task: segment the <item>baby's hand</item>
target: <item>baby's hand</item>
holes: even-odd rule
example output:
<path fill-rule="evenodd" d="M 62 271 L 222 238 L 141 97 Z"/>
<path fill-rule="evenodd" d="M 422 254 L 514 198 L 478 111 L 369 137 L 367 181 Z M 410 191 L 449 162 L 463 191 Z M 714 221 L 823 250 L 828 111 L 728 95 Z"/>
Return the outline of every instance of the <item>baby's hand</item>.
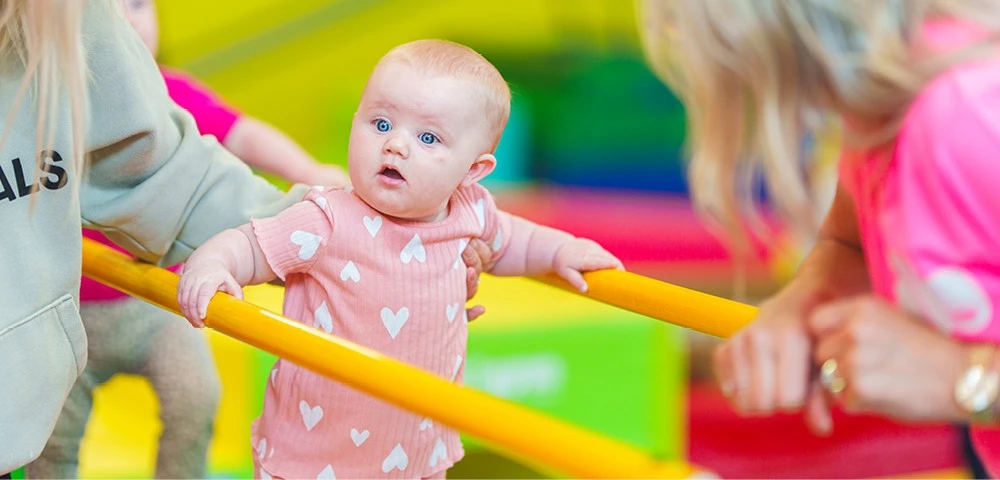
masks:
<path fill-rule="evenodd" d="M 186 264 L 178 286 L 178 302 L 182 313 L 195 328 L 203 328 L 209 302 L 217 291 L 223 291 L 239 299 L 243 299 L 243 293 L 241 287 L 230 272 L 221 264 L 217 262 L 208 262 L 195 265 Z"/>
<path fill-rule="evenodd" d="M 471 300 L 477 293 L 479 284 L 479 278 L 485 267 L 489 262 L 493 254 L 492 250 L 485 242 L 478 238 L 473 238 L 462 253 L 462 258 L 467 267 L 466 281 L 467 285 L 467 301 Z M 470 322 L 485 313 L 485 308 L 481 305 L 477 305 L 466 309 L 466 318 Z"/>
<path fill-rule="evenodd" d="M 583 272 L 605 269 L 614 269 L 624 270 L 622 262 L 595 242 L 587 239 L 578 238 L 565 242 L 557 251 L 553 261 L 553 269 L 556 273 L 582 292 L 586 292 L 588 287 L 582 275 Z"/>

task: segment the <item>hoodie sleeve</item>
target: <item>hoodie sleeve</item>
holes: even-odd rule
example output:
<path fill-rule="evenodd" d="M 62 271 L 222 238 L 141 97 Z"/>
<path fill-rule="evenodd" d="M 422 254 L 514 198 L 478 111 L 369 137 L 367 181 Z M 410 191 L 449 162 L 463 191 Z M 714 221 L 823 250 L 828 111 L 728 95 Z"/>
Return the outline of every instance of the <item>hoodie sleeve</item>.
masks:
<path fill-rule="evenodd" d="M 260 178 L 210 136 L 201 136 L 192 117 L 170 99 L 163 79 L 153 58 L 111 0 L 88 0 L 83 34 L 89 79 L 88 127 L 86 133 L 88 162 L 81 188 L 81 214 L 83 226 L 103 232 L 115 242 L 144 260 L 169 265 L 183 261 L 196 247 L 221 230 L 247 223 L 251 217 L 268 217 L 301 200 L 307 186 L 297 185 L 286 194 Z"/>

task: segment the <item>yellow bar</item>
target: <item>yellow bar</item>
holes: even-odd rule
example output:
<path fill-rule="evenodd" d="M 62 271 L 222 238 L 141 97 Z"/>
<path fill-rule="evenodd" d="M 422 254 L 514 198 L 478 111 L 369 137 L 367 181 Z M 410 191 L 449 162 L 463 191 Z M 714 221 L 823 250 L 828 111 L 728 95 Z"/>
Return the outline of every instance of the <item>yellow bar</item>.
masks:
<path fill-rule="evenodd" d="M 727 338 L 753 320 L 757 313 L 757 308 L 752 306 L 681 287 L 632 273 L 615 270 L 606 270 L 586 273 L 584 277 L 588 284 L 588 291 L 584 295 L 599 301 L 676 325 L 723 338 Z M 555 275 L 549 275 L 538 279 L 544 282 L 573 292 L 580 293 L 577 289 Z"/>
<path fill-rule="evenodd" d="M 659 462 L 633 447 L 466 387 L 459 386 L 422 370 L 402 363 L 369 349 L 329 335 L 219 292 L 210 303 L 206 324 L 216 330 L 418 414 L 427 416 L 489 442 L 513 454 L 536 459 L 570 476 L 584 478 L 682 478 L 695 473 L 690 465 L 677 462 Z M 174 312 L 180 312 L 175 295 L 179 276 L 171 272 L 132 260 L 123 254 L 94 241 L 83 239 L 83 273 L 93 279 Z"/>

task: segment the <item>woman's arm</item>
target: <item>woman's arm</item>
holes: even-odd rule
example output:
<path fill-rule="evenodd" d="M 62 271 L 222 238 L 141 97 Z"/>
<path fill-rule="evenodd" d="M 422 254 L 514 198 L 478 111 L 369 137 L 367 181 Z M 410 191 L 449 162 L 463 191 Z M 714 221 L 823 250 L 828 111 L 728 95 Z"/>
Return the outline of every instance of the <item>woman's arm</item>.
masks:
<path fill-rule="evenodd" d="M 291 182 L 338 187 L 348 184 L 350 180 L 345 171 L 338 166 L 320 163 L 310 155 L 287 135 L 270 125 L 247 115 L 243 115 L 235 123 L 223 142 L 230 151 L 249 165 L 254 168 L 275 174 Z"/>
<path fill-rule="evenodd" d="M 834 200 L 820 229 L 814 247 L 803 261 L 796 274 L 786 289 L 796 289 L 805 291 L 817 300 L 842 297 L 870 291 L 868 272 L 862 249 L 853 199 L 842 185 L 838 185 Z"/>
<path fill-rule="evenodd" d="M 778 410 L 799 410 L 805 408 L 807 422 L 816 432 L 825 433 L 832 427 L 827 406 L 812 377 L 812 342 L 806 324 L 807 317 L 815 307 L 829 300 L 867 291 L 870 287 L 859 238 L 853 202 L 845 188 L 839 187 L 832 205 L 823 223 L 816 243 L 789 284 L 777 294 L 764 302 L 755 320 L 720 346 L 715 353 L 715 370 L 721 388 L 735 408 L 749 415 L 766 415 Z"/>
<path fill-rule="evenodd" d="M 162 76 L 153 58 L 131 27 L 110 2 L 89 1 L 83 36 L 87 57 L 90 118 L 85 139 L 89 158 L 87 176 L 81 181 L 80 204 L 83 226 L 101 231 L 118 244 L 145 260 L 171 266 L 184 260 L 195 248 L 220 231 L 246 223 L 253 216 L 264 217 L 273 215 L 302 199 L 306 186 L 294 187 L 289 194 L 285 194 L 261 178 L 254 176 L 250 169 L 210 137 L 201 136 L 190 114 L 179 107 L 169 98 Z"/>

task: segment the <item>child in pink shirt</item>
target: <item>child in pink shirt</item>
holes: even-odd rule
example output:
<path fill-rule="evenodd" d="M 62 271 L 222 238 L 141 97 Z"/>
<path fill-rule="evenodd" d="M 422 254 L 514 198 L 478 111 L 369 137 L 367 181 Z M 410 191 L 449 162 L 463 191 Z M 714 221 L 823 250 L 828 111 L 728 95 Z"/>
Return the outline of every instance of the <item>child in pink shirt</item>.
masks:
<path fill-rule="evenodd" d="M 741 3 L 739 9 L 722 0 L 644 1 L 649 58 L 681 93 L 691 121 L 693 193 L 700 206 L 737 232 L 740 228 L 739 210 L 748 186 L 736 182 L 755 166 L 764 169 L 774 201 L 796 229 L 816 231 L 797 155 L 802 136 L 820 125 L 818 112 L 829 114 L 843 123 L 846 144 L 839 165 L 839 189 L 812 250 L 790 284 L 762 305 L 758 319 L 726 342 L 715 355 L 720 387 L 737 409 L 751 416 L 803 409 L 809 425 L 824 435 L 833 428 L 828 405 L 915 422 L 977 423 L 973 437 L 987 466 L 1000 466 L 1000 436 L 997 432 L 1000 385 L 1000 254 L 1000 41 L 1000 4 L 992 1 L 909 0 L 904 2 L 824 0 Z"/>
<path fill-rule="evenodd" d="M 510 91 L 495 67 L 470 49 L 450 42 L 428 40 L 405 44 L 389 52 L 376 67 L 366 86 L 352 128 L 348 155 L 353 189 L 317 188 L 303 202 L 272 218 L 260 219 L 212 238 L 191 256 L 179 287 L 179 301 L 190 322 L 201 327 L 209 299 L 219 289 L 239 297 L 241 286 L 280 278 L 286 281 L 285 315 L 460 383 L 466 359 L 467 321 L 464 315 L 466 288 L 460 256 L 470 240 L 481 239 L 493 248 L 487 270 L 499 275 L 533 275 L 554 271 L 585 291 L 581 271 L 621 267 L 620 261 L 593 242 L 535 224 L 497 210 L 489 193 L 477 183 L 495 168 L 494 152 L 509 115 Z M 439 478 L 464 455 L 458 432 L 327 379 L 284 360 L 279 360 L 268 382 L 262 415 L 254 424 L 252 441 L 258 478 Z"/>
<path fill-rule="evenodd" d="M 88 365 L 71 390 L 53 434 L 39 458 L 27 467 L 27 475 L 36 478 L 76 478 L 80 444 L 88 422 L 94 389 L 119 373 L 139 374 L 149 379 L 158 396 L 163 430 L 159 443 L 156 474 L 166 478 L 202 478 L 206 475 L 205 466 L 219 394 L 219 382 L 207 341 L 200 332 L 193 331 L 176 315 L 83 276 L 80 291 L 80 313 L 88 334 Z M 209 89 L 189 76 L 172 69 L 160 68 L 170 97 L 192 115 L 201 133 L 212 136 L 249 165 L 282 176 L 290 181 L 310 184 L 343 185 L 349 180 L 340 167 L 318 163 L 289 138 L 273 127 L 241 113 L 225 103 Z M 158 47 L 158 29 L 155 7 L 152 0 L 122 0 L 122 7 L 129 22 L 155 57 Z M 99 232 L 83 228 L 83 236 L 125 252 Z M 177 272 L 179 265 L 170 269 Z"/>

